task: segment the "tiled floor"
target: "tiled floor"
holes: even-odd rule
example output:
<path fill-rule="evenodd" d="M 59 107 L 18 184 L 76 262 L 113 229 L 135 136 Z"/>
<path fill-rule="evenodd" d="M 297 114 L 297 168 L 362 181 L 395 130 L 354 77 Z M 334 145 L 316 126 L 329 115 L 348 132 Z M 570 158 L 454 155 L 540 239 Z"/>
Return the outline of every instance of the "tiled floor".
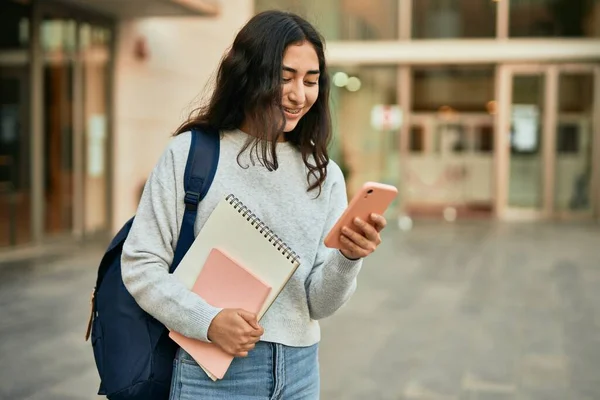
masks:
<path fill-rule="evenodd" d="M 384 245 L 364 264 L 357 291 L 349 304 L 332 317 L 322 322 L 323 334 L 320 352 L 322 379 L 322 399 L 447 399 L 584 400 L 600 398 L 600 226 L 588 224 L 497 224 L 483 222 L 452 224 L 418 223 L 412 232 L 402 233 L 391 227 L 386 231 Z M 88 246 L 67 259 L 54 259 L 0 266 L 0 399 L 21 400 L 96 399 L 97 377 L 89 343 L 83 341 L 91 290 L 102 249 Z"/>

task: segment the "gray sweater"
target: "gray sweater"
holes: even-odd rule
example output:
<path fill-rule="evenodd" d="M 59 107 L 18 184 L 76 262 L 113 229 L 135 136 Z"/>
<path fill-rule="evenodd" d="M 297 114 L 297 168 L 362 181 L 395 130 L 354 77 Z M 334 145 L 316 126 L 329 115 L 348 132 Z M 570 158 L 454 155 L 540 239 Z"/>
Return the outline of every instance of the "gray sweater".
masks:
<path fill-rule="evenodd" d="M 290 346 L 308 346 L 320 341 L 320 329 L 317 320 L 330 316 L 348 300 L 356 288 L 356 279 L 363 261 L 350 261 L 337 250 L 326 248 L 323 244 L 323 239 L 347 205 L 346 188 L 341 170 L 334 162 L 330 162 L 321 195 L 316 197 L 318 190 L 307 192 L 306 170 L 301 154 L 288 143 L 278 143 L 277 149 L 279 168 L 272 172 L 256 161 L 256 153 L 251 160 L 249 148 L 240 158 L 241 168 L 237 161 L 238 153 L 248 136 L 240 130 L 225 132 L 221 141 L 220 159 L 213 183 L 207 195 L 199 205 L 194 234 L 199 232 L 218 202 L 229 193 L 234 194 L 300 256 L 301 265 L 260 322 L 265 331 L 261 340 L 279 343 Z M 142 308 L 166 326 L 188 337 L 208 341 L 207 333 L 210 323 L 220 310 L 187 289 L 173 276 L 168 273 L 168 267 L 172 262 L 184 211 L 183 178 L 191 137 L 187 131 L 173 138 L 148 178 L 140 201 L 135 220 L 122 251 L 122 275 L 125 286 Z"/>

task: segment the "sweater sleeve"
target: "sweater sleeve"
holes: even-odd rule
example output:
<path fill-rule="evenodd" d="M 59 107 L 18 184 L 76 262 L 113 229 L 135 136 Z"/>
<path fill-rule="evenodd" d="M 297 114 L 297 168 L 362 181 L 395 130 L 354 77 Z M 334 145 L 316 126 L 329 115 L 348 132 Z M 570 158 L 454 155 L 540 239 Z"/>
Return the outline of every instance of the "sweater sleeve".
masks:
<path fill-rule="evenodd" d="M 143 309 L 167 327 L 188 337 L 208 342 L 208 328 L 213 319 L 221 310 L 210 305 L 197 295 L 188 289 L 175 277 L 168 272 L 173 259 L 178 236 L 178 215 L 177 210 L 183 207 L 182 199 L 176 197 L 175 156 L 172 150 L 168 147 L 151 173 L 145 185 L 133 224 L 123 247 L 121 262 L 124 285 L 139 305 Z M 182 137 L 173 140 L 184 140 Z"/>
<path fill-rule="evenodd" d="M 327 248 L 323 242 L 328 233 L 347 206 L 347 198 L 345 182 L 339 166 L 331 170 L 334 181 L 330 195 L 329 210 L 322 234 L 315 262 L 306 282 L 306 287 L 310 317 L 316 320 L 325 318 L 332 315 L 348 301 L 355 290 L 357 285 L 357 277 L 362 265 L 362 259 L 356 260 L 351 260 L 345 257 L 339 250 Z"/>

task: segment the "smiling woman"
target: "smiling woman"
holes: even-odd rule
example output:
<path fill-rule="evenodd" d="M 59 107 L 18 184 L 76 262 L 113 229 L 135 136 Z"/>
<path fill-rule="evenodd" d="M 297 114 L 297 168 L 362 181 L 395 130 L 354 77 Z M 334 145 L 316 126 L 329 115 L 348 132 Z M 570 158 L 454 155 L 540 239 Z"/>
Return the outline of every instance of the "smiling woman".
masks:
<path fill-rule="evenodd" d="M 300 120 L 310 109 L 317 99 L 319 94 L 318 86 L 319 70 L 319 61 L 313 46 L 307 42 L 302 42 L 298 44 L 289 46 L 285 52 L 283 60 L 283 72 L 282 105 L 284 110 L 286 122 L 284 132 L 291 132 L 296 126 Z"/>
<path fill-rule="evenodd" d="M 252 150 L 269 170 L 276 170 L 279 166 L 276 149 L 277 142 L 286 141 L 301 152 L 308 172 L 306 178 L 309 183 L 309 191 L 320 189 L 326 177 L 329 158 L 327 149 L 331 136 L 331 126 L 329 106 L 329 79 L 325 62 L 323 40 L 320 34 L 305 20 L 294 14 L 282 12 L 265 12 L 254 17 L 242 28 L 218 70 L 215 92 L 209 102 L 193 112 L 189 119 L 177 129 L 176 134 L 184 133 L 194 126 L 211 126 L 229 130 L 239 129 L 250 135 L 242 152 L 252 145 Z"/>
<path fill-rule="evenodd" d="M 380 232 L 386 224 L 385 217 L 373 215 L 366 221 L 355 221 L 357 234 L 340 234 L 340 249 L 327 248 L 323 241 L 348 205 L 344 177 L 338 165 L 329 159 L 327 148 L 331 135 L 329 104 L 329 80 L 323 52 L 323 40 L 313 26 L 297 15 L 278 11 L 268 11 L 255 16 L 241 29 L 219 67 L 213 95 L 180 127 L 147 181 L 135 219 L 123 248 L 121 267 L 124 284 L 140 306 L 167 327 L 190 338 L 213 343 L 234 358 L 224 378 L 215 384 L 187 352 L 179 348 L 174 364 L 171 399 L 283 399 L 319 399 L 320 381 L 318 360 L 319 320 L 332 315 L 349 300 L 355 289 L 363 258 L 372 253 L 381 242 Z M 196 234 L 223 198 L 233 192 L 282 240 L 293 248 L 303 262 L 259 322 L 256 315 L 242 309 L 214 307 L 190 291 L 168 272 L 173 259 L 184 208 L 183 176 L 190 146 L 192 129 L 220 133 L 219 162 L 213 184 L 197 207 Z"/>

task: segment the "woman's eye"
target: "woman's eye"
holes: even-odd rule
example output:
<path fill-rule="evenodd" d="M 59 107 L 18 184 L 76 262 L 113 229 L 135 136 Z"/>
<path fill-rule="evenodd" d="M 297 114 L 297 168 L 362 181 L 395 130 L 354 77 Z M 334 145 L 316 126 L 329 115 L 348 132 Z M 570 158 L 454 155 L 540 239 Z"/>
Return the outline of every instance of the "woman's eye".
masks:
<path fill-rule="evenodd" d="M 287 83 L 291 82 L 291 78 L 283 78 L 283 82 L 286 83 Z"/>
<path fill-rule="evenodd" d="M 308 86 L 313 86 L 317 85 L 318 82 L 306 82 L 304 83 Z"/>

